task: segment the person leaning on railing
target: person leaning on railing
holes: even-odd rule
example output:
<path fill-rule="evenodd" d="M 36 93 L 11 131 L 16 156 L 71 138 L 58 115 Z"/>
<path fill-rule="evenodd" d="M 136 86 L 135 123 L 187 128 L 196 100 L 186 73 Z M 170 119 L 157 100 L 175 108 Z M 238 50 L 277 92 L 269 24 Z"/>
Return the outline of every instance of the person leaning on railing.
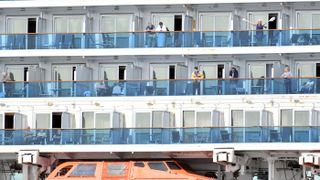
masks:
<path fill-rule="evenodd" d="M 196 65 L 196 67 L 194 67 L 194 71 L 192 73 L 191 78 L 193 81 L 193 94 L 195 95 L 199 95 L 200 93 L 200 80 L 203 80 L 204 79 L 204 75 L 202 71 L 199 71 L 199 69 Z"/>
<path fill-rule="evenodd" d="M 155 30 L 156 31 L 158 32 L 157 37 L 158 37 L 157 40 L 157 47 L 165 47 L 166 43 L 166 35 L 167 29 L 165 25 L 164 26 L 163 22 L 159 22 L 159 24 Z"/>
<path fill-rule="evenodd" d="M 146 38 L 147 42 L 146 43 L 147 47 L 155 47 L 156 43 L 156 38 L 155 29 L 156 29 L 154 25 L 150 22 L 149 21 L 148 25 L 145 30 L 147 32 L 146 34 Z"/>

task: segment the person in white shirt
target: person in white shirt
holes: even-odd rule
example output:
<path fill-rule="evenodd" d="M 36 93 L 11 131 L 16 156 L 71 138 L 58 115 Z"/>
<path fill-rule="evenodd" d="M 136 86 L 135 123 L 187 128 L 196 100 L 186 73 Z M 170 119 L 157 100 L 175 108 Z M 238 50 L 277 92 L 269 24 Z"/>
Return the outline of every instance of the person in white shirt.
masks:
<path fill-rule="evenodd" d="M 167 31 L 167 29 L 165 25 L 164 26 L 163 22 L 159 22 L 159 24 L 156 29 L 156 31 Z"/>
<path fill-rule="evenodd" d="M 167 29 L 165 25 L 164 26 L 163 22 L 159 22 L 159 24 L 156 29 L 155 31 L 158 32 L 157 35 L 157 47 L 164 47 L 166 43 L 166 37 Z"/>
<path fill-rule="evenodd" d="M 281 76 L 283 79 L 284 77 L 285 92 L 286 94 L 290 94 L 291 92 L 291 79 L 289 78 L 292 78 L 292 72 L 291 74 L 290 69 L 287 65 L 284 69 L 284 71 L 282 75 Z"/>

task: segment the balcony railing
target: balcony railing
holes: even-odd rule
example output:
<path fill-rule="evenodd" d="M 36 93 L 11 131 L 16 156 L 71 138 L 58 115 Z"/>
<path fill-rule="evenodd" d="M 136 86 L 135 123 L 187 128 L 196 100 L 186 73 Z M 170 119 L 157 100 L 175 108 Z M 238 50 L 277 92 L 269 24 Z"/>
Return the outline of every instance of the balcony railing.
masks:
<path fill-rule="evenodd" d="M 294 78 L 286 79 L 280 78 L 266 79 L 260 78 L 262 79 L 210 79 L 195 81 L 189 79 L 187 80 L 139 80 L 117 81 L 74 81 L 26 82 L 10 81 L 0 83 L 0 97 L 16 98 L 27 97 L 78 97 L 111 96 L 180 96 L 203 95 L 231 95 L 284 94 L 316 94 L 320 93 L 320 79 L 316 78 Z"/>
<path fill-rule="evenodd" d="M 50 144 L 55 144 L 59 145 L 64 144 L 68 145 L 69 144 L 175 144 L 212 143 L 258 143 L 256 142 L 269 143 L 286 142 L 290 143 L 309 142 L 320 142 L 320 127 L 213 127 L 209 128 L 123 128 L 101 129 L 57 129 L 35 130 L 0 130 L 0 145 L 27 145 Z"/>
<path fill-rule="evenodd" d="M 159 48 L 168 47 L 172 48 L 177 47 L 237 47 L 260 46 L 285 46 L 308 45 L 320 45 L 320 29 L 290 29 L 288 30 L 264 30 L 258 31 L 254 30 L 236 31 L 218 31 L 172 32 L 127 32 L 105 33 L 72 33 L 64 34 L 60 33 L 52 34 L 4 34 L 0 35 L 0 49 L 6 50 L 19 49 L 71 49 L 124 48 Z"/>

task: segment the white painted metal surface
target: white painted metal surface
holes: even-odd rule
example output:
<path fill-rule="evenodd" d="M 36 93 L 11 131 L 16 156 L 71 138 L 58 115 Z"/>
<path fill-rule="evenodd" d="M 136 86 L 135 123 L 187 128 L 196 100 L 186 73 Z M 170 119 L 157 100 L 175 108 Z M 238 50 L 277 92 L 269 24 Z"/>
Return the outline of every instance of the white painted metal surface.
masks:
<path fill-rule="evenodd" d="M 223 144 L 172 144 L 164 145 L 160 144 L 156 145 L 143 144 L 139 145 L 96 145 L 42 145 L 21 145 L 17 146 L 13 145 L 7 146 L 0 146 L 1 153 L 17 153 L 21 150 L 29 150 L 38 149 L 40 153 L 64 153 L 95 152 L 106 152 L 113 153 L 120 152 L 137 153 L 144 152 L 142 153 L 161 152 L 163 153 L 168 152 L 183 152 L 194 153 L 196 154 L 200 152 L 203 153 L 205 152 L 210 153 L 215 149 L 225 149 L 232 148 L 238 152 L 242 151 L 251 152 L 256 152 L 277 151 L 284 154 L 291 152 L 308 151 L 320 151 L 320 143 L 225 143 Z"/>
<path fill-rule="evenodd" d="M 117 6 L 128 5 L 172 5 L 179 4 L 183 5 L 188 4 L 213 4 L 211 3 L 219 4 L 242 3 L 257 3 L 257 0 L 214 0 L 216 1 L 208 0 L 177 0 L 173 1 L 167 0 L 158 1 L 152 0 L 153 1 L 143 0 L 111 0 L 107 1 L 101 0 L 59 0 L 52 1 L 46 0 L 27 0 L 23 2 L 25 3 L 21 3 L 21 1 L 1 1 L 0 6 L 4 8 L 23 7 L 50 7 L 73 6 L 114 6 L 119 5 Z M 309 1 L 303 0 L 268 0 L 269 3 L 274 2 L 279 2 L 277 3 L 286 2 L 317 2 L 317 0 L 307 0 Z"/>
<path fill-rule="evenodd" d="M 312 53 L 320 53 L 320 46 L 316 45 L 310 46 L 294 46 L 260 47 L 234 47 L 230 51 L 230 47 L 212 48 L 155 48 L 151 49 L 141 48 L 128 48 L 124 49 L 120 48 L 110 49 L 68 49 L 58 50 L 54 49 L 46 50 L 0 50 L 0 57 L 64 57 L 68 56 L 81 57 L 87 57 L 110 56 L 120 56 L 151 55 L 159 56 L 168 55 L 177 55 L 181 56 L 190 55 L 235 55 L 237 54 L 242 55 L 269 54 L 289 54 Z"/>

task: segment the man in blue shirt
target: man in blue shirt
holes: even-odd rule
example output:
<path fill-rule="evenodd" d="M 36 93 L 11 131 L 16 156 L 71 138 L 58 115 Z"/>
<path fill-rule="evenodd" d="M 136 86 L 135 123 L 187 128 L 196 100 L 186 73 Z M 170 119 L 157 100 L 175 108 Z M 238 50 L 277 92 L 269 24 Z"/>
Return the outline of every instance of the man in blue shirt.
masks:
<path fill-rule="evenodd" d="M 147 47 L 155 47 L 156 44 L 155 39 L 156 41 L 155 36 L 156 35 L 154 31 L 155 31 L 156 28 L 155 27 L 150 21 L 148 24 L 148 25 L 145 30 L 147 32 L 146 34 L 146 38 L 147 42 L 146 43 Z"/>

